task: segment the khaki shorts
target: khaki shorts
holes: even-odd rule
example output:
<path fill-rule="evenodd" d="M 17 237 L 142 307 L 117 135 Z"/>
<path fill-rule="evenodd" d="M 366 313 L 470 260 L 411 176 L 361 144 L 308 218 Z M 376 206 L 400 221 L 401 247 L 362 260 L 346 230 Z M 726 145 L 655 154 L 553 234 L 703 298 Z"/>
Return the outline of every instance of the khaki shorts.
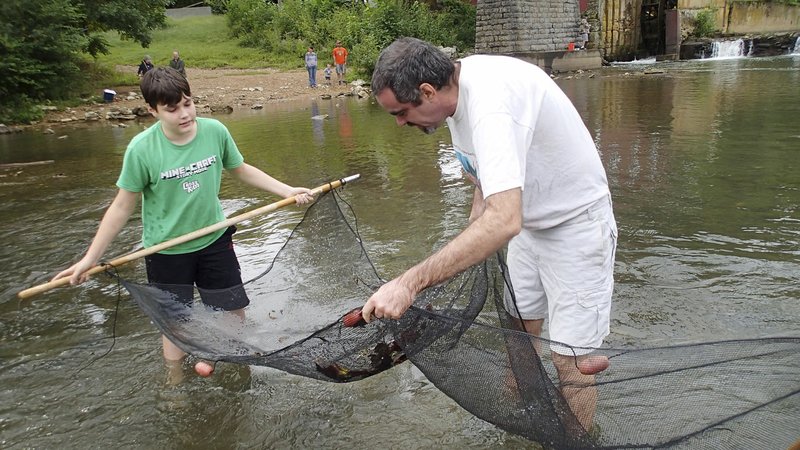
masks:
<path fill-rule="evenodd" d="M 614 284 L 613 275 L 617 235 L 617 230 L 610 196 L 597 201 L 578 216 L 553 228 L 542 230 L 524 230 L 509 243 L 507 261 L 509 274 L 516 298 L 512 297 L 506 288 L 505 307 L 512 316 L 526 320 L 549 319 L 549 338 L 554 341 L 586 349 L 572 349 L 554 344 L 551 349 L 558 353 L 567 355 L 591 353 L 590 348 L 598 348 L 609 333 L 610 310 Z"/>

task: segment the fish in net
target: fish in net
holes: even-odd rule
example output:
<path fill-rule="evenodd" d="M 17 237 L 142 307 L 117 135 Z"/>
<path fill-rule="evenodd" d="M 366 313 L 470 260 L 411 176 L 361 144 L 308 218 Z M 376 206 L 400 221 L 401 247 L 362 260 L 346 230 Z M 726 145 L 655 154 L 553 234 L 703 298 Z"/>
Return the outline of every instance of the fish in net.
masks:
<path fill-rule="evenodd" d="M 593 354 L 610 357 L 611 367 L 595 375 L 593 384 L 561 386 L 548 350 L 553 346 L 570 347 L 525 333 L 503 307 L 504 290 L 509 284 L 501 253 L 418 295 L 413 306 L 398 320 L 376 320 L 366 325 L 358 319 L 358 309 L 383 282 L 359 234 L 355 214 L 340 192 L 333 189 L 310 206 L 272 261 L 265 262 L 264 271 L 235 289 L 211 291 L 182 286 L 155 286 L 120 280 L 139 306 L 165 335 L 186 352 L 206 360 L 272 367 L 295 375 L 337 383 L 355 382 L 407 361 L 415 365 L 436 387 L 474 415 L 501 428 L 552 449 L 611 448 L 646 448 L 787 449 L 800 439 L 800 337 L 781 337 L 713 342 L 654 348 L 593 348 Z M 592 429 L 585 430 L 561 393 L 568 388 L 583 390 L 597 398 Z M 245 292 L 251 300 L 242 317 L 210 307 L 201 302 L 174 301 L 188 289 L 209 304 Z"/>

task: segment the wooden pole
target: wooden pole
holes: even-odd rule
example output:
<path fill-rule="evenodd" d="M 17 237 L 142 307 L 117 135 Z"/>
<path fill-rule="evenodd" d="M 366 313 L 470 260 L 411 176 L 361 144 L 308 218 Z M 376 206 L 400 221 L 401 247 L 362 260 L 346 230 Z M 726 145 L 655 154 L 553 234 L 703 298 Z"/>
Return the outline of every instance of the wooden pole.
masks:
<path fill-rule="evenodd" d="M 95 266 L 86 272 L 90 275 L 102 272 L 112 267 L 117 267 L 140 258 L 156 253 L 179 244 L 187 242 L 252 218 L 278 209 L 296 203 L 295 197 L 290 197 L 230 218 L 206 227 L 169 240 L 153 246 L 125 255 L 105 264 Z M 18 297 L 23 299 L 69 284 L 69 276 L 26 289 L 18 293 Z M 360 173 L 315 187 L 312 192 L 315 196 L 335 189 L 359 178 Z"/>

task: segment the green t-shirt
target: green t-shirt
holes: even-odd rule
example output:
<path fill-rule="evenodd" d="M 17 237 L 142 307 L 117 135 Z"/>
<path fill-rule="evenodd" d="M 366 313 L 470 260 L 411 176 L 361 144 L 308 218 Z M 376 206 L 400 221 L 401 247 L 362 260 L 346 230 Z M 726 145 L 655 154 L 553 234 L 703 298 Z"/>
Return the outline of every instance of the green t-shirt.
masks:
<path fill-rule="evenodd" d="M 206 118 L 197 118 L 197 134 L 191 142 L 184 145 L 175 145 L 166 138 L 159 122 L 134 137 L 129 144 L 124 157 L 122 169 L 117 184 L 119 188 L 132 192 L 142 192 L 143 247 L 149 247 L 221 221 L 225 219 L 219 198 L 222 169 L 233 169 L 243 164 L 244 160 L 227 128 L 217 120 Z M 223 229 L 209 235 L 163 250 L 163 254 L 182 254 L 202 249 L 212 243 L 224 233 Z"/>

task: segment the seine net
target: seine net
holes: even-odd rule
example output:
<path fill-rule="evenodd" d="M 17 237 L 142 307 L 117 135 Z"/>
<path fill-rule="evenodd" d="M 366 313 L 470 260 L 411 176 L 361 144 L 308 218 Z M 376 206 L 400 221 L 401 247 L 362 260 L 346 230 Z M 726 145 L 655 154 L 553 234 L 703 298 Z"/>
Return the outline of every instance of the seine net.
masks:
<path fill-rule="evenodd" d="M 509 432 L 524 436 L 545 448 L 562 449 L 592 448 L 647 448 L 786 449 L 800 438 L 800 337 L 728 341 L 655 348 L 596 348 L 593 353 L 610 357 L 611 367 L 596 375 L 593 385 L 561 385 L 550 356 L 551 345 L 568 346 L 525 334 L 501 306 L 507 279 L 501 253 L 442 284 L 425 290 L 400 320 L 377 320 L 367 325 L 345 326 L 344 314 L 362 305 L 383 281 L 374 266 L 359 235 L 354 212 L 337 191 L 330 191 L 310 206 L 272 261 L 265 262 L 263 272 L 234 289 L 217 291 L 194 290 L 187 286 L 153 286 L 121 280 L 136 302 L 166 336 L 187 352 L 199 358 L 242 364 L 267 366 L 301 376 L 332 382 L 355 382 L 410 360 L 435 386 L 472 414 Z M 572 387 L 597 394 L 593 428 L 585 431 L 568 405 L 561 391 Z M 198 301 L 185 302 L 186 295 L 212 303 L 245 292 L 252 301 L 242 315 L 216 310 Z"/>

